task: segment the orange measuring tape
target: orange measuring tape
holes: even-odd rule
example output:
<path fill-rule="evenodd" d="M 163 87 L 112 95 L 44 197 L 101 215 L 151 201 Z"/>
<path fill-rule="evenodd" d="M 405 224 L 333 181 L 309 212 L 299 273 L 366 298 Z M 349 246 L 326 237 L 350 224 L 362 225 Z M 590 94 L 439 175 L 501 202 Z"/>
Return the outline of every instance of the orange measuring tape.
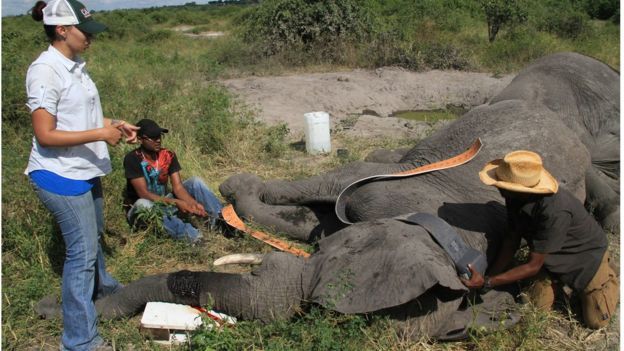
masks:
<path fill-rule="evenodd" d="M 405 171 L 392 174 L 380 175 L 375 175 L 363 178 L 356 181 L 347 186 L 339 195 L 336 201 L 335 212 L 339 220 L 346 224 L 353 224 L 348 219 L 346 215 L 346 205 L 350 197 L 357 189 L 365 184 L 378 180 L 396 178 L 402 178 L 450 168 L 458 166 L 468 162 L 474 158 L 478 153 L 483 145 L 481 141 L 478 137 L 469 148 L 462 153 L 450 158 L 422 166 Z"/>
<path fill-rule="evenodd" d="M 239 218 L 231 204 L 224 207 L 221 212 L 224 220 L 231 226 L 250 235 L 255 238 L 264 242 L 282 251 L 289 252 L 297 256 L 301 256 L 306 258 L 311 255 L 307 252 L 294 246 L 294 245 L 273 237 L 268 234 L 248 228 L 243 221 Z"/>
<path fill-rule="evenodd" d="M 372 181 L 391 178 L 401 178 L 459 166 L 473 159 L 478 153 L 482 146 L 481 140 L 477 139 L 466 151 L 453 157 L 409 170 L 387 175 L 375 175 L 360 179 L 347 186 L 338 196 L 335 209 L 338 217 L 341 221 L 347 224 L 352 224 L 346 217 L 345 210 L 347 200 L 354 191 L 361 186 Z M 273 237 L 268 234 L 248 228 L 243 221 L 239 218 L 231 204 L 224 207 L 221 212 L 223 217 L 227 224 L 256 238 L 282 251 L 293 253 L 295 255 L 308 258 L 311 255 L 293 245 Z"/>

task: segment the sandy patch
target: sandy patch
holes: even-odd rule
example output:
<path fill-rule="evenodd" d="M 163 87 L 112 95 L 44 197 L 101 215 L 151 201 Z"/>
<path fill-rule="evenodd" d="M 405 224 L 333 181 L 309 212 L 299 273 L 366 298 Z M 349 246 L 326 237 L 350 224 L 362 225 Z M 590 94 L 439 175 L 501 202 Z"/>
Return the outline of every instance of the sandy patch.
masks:
<path fill-rule="evenodd" d="M 179 25 L 170 29 L 177 32 L 182 32 L 182 34 L 189 37 L 198 38 L 215 38 L 220 37 L 225 35 L 225 32 L 217 31 L 207 31 L 198 33 L 194 33 L 188 32 L 192 30 L 193 30 L 194 26 L 188 25 Z"/>
<path fill-rule="evenodd" d="M 325 111 L 329 113 L 332 129 L 341 130 L 359 136 L 386 136 L 407 137 L 420 135 L 428 127 L 427 123 L 411 121 L 392 117 L 393 112 L 407 110 L 423 110 L 442 109 L 449 105 L 461 106 L 467 109 L 483 104 L 495 95 L 511 81 L 513 74 L 495 78 L 491 74 L 454 71 L 433 71 L 417 73 L 398 68 L 390 67 L 373 70 L 356 70 L 345 72 L 305 74 L 271 77 L 253 77 L 223 80 L 222 84 L 245 103 L 258 110 L 258 118 L 270 124 L 286 123 L 294 135 L 303 134 L 304 122 L 303 113 L 315 111 Z"/>

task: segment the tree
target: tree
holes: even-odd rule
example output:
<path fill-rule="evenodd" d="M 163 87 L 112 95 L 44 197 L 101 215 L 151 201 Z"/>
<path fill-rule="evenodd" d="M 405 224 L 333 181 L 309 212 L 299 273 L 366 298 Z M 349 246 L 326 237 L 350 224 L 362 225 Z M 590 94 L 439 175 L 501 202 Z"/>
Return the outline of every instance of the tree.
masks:
<path fill-rule="evenodd" d="M 519 23 L 525 22 L 527 18 L 527 12 L 522 5 L 521 0 L 480 0 L 481 6 L 485 13 L 488 26 L 488 34 L 489 42 L 493 42 L 495 39 L 498 32 L 503 25 L 513 25 Z"/>

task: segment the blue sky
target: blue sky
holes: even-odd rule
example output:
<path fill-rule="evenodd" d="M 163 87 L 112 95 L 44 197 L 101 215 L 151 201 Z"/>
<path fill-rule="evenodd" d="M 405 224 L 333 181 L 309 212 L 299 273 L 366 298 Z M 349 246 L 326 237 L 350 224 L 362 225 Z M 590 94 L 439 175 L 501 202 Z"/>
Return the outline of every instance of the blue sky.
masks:
<path fill-rule="evenodd" d="M 198 4 L 205 4 L 211 1 L 209 0 L 127 0 L 80 0 L 89 10 L 110 10 L 124 8 L 134 8 L 157 7 L 171 5 L 181 5 L 193 1 Z M 9 16 L 25 14 L 36 2 L 36 0 L 2 0 L 2 16 Z M 43 0 L 48 2 L 51 0 Z"/>

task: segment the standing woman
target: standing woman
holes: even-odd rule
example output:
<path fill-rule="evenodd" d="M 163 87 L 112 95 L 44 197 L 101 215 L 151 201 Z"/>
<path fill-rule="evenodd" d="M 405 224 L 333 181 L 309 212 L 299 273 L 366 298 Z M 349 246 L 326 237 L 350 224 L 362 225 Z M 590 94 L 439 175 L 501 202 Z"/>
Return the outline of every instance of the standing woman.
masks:
<path fill-rule="evenodd" d="M 94 21 L 87 8 L 77 0 L 53 0 L 48 4 L 40 0 L 32 9 L 32 17 L 38 21 L 43 20 L 45 32 L 51 44 L 30 66 L 27 73 L 26 86 L 34 133 L 33 144 L 26 172 L 39 198 L 54 217 L 60 227 L 66 248 L 62 279 L 62 305 L 64 326 L 61 350 L 104 350 L 108 348 L 96 329 L 97 317 L 93 300 L 120 289 L 120 284 L 106 272 L 103 254 L 99 241 L 100 235 L 103 231 L 103 203 L 100 177 L 112 171 L 107 145 L 116 145 L 125 134 L 127 142 L 136 142 L 136 127 L 123 121 L 104 118 L 97 89 L 86 70 L 84 61 L 78 56 L 90 46 L 94 34 L 104 31 L 106 26 Z"/>

